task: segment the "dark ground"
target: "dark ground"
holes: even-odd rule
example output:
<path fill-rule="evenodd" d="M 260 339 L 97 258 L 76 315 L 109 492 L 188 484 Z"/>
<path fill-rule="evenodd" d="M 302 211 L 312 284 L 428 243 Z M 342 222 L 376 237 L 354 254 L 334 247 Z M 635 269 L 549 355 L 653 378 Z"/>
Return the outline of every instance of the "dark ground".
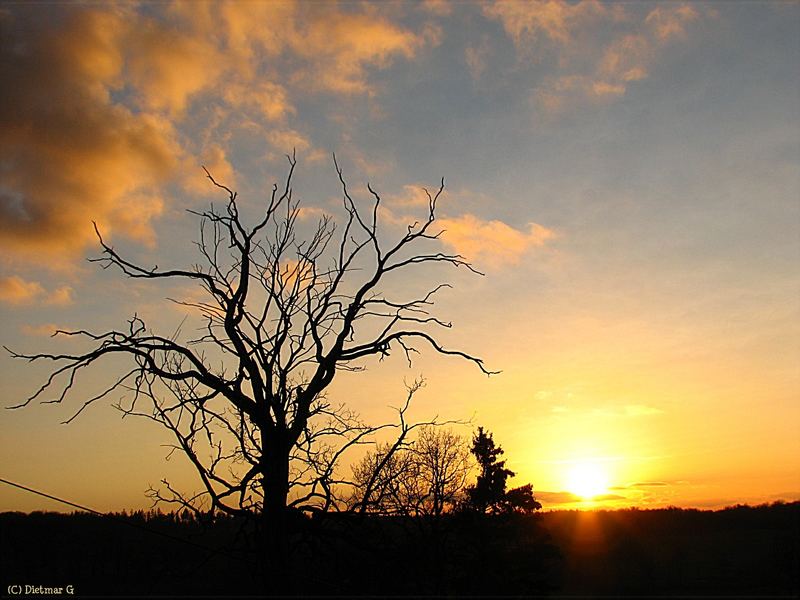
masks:
<path fill-rule="evenodd" d="M 617 596 L 621 595 L 676 596 L 800 596 L 800 503 L 753 507 L 736 507 L 714 512 L 676 509 L 585 512 L 565 511 L 528 516 L 513 515 L 502 517 L 449 516 L 439 521 L 340 517 L 298 521 L 298 531 L 293 540 L 295 571 L 286 575 L 297 595 L 416 595 Z M 260 595 L 266 591 L 255 572 L 247 527 L 229 518 L 206 524 L 172 514 L 140 513 L 103 517 L 82 513 L 0 514 L 0 591 L 4 597 L 16 595 L 14 585 L 24 586 L 65 587 L 72 584 L 76 596 Z"/>

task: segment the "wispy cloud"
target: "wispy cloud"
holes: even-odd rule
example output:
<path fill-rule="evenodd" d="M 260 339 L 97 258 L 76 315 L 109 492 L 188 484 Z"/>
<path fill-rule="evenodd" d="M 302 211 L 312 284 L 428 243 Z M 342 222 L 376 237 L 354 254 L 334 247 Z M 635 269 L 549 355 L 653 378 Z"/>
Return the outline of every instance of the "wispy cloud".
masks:
<path fill-rule="evenodd" d="M 590 407 L 583 406 L 577 407 L 559 403 L 551 406 L 550 411 L 552 415 L 567 415 L 571 418 L 579 417 L 590 418 L 630 419 L 654 416 L 664 414 L 663 410 L 656 407 L 642 404 L 629 404 L 620 406 L 610 405 Z M 537 393 L 537 399 L 545 400 L 550 396 L 540 396 Z"/>
<path fill-rule="evenodd" d="M 663 414 L 664 411 L 658 408 L 640 404 L 633 405 L 626 405 L 623 409 L 625 417 L 643 417 Z"/>
<path fill-rule="evenodd" d="M 572 39 L 575 31 L 580 27 L 617 12 L 613 7 L 609 7 L 594 0 L 584 0 L 575 4 L 560 0 L 550 0 L 539 2 L 522 2 L 515 0 L 498 0 L 486 4 L 483 11 L 486 16 L 500 21 L 518 49 L 526 53 L 532 52 L 536 43 L 543 37 L 561 44 L 568 44 Z"/>
<path fill-rule="evenodd" d="M 29 303 L 39 296 L 44 295 L 44 288 L 39 282 L 27 281 L 18 276 L 0 277 L 0 301 L 10 304 L 16 305 Z"/>
<path fill-rule="evenodd" d="M 473 46 L 468 46 L 465 50 L 465 60 L 472 78 L 476 80 L 480 79 L 487 69 L 490 49 L 488 36 L 483 36 L 478 44 Z"/>
<path fill-rule="evenodd" d="M 545 505 L 550 504 L 563 504 L 584 502 L 584 499 L 574 493 L 563 491 L 559 492 L 543 491 L 535 491 L 535 497 Z"/>
<path fill-rule="evenodd" d="M 40 302 L 44 304 L 64 306 L 73 303 L 74 289 L 66 284 L 48 292 L 40 282 L 26 280 L 18 276 L 12 276 L 0 277 L 0 301 L 12 305 L 28 305 Z"/>
<path fill-rule="evenodd" d="M 44 323 L 46 324 L 35 325 L 23 324 L 20 328 L 23 334 L 30 336 L 41 337 L 48 337 L 53 336 L 58 329 L 60 329 L 57 325 L 50 323 Z"/>
<path fill-rule="evenodd" d="M 62 306 L 72 304 L 74 301 L 74 291 L 72 287 L 66 285 L 57 288 L 48 295 L 45 300 L 45 303 L 49 304 Z"/>
<path fill-rule="evenodd" d="M 623 19 L 630 24 L 628 31 L 618 34 L 608 43 L 598 43 L 596 52 L 599 59 L 588 67 L 574 66 L 567 60 L 565 66 L 566 74 L 551 77 L 535 90 L 534 97 L 539 106 L 552 113 L 557 113 L 586 101 L 595 102 L 607 102 L 625 95 L 630 84 L 648 77 L 652 65 L 669 44 L 685 38 L 688 24 L 700 17 L 699 12 L 689 5 L 657 5 L 641 22 L 631 18 Z"/>
<path fill-rule="evenodd" d="M 651 66 L 671 43 L 687 38 L 689 25 L 701 18 L 701 12 L 690 4 L 676 3 L 656 5 L 644 14 L 638 9 L 632 9 L 622 4 L 609 4 L 588 0 L 572 3 L 561 0 L 531 3 L 500 0 L 485 6 L 484 13 L 488 18 L 499 20 L 522 58 L 542 60 L 552 56 L 552 72 L 533 89 L 533 100 L 537 108 L 546 115 L 555 115 L 586 103 L 602 103 L 615 100 L 625 95 L 630 84 L 648 78 Z"/>
<path fill-rule="evenodd" d="M 261 65 L 260 59 L 267 58 L 274 64 L 287 56 L 293 57 L 292 85 L 301 84 L 307 88 L 347 94 L 370 92 L 369 69 L 386 67 L 397 58 L 412 58 L 420 48 L 431 42 L 430 32 L 417 32 L 401 27 L 368 5 L 358 10 L 346 9 L 332 3 L 326 5 L 287 1 L 283 2 L 231 3 L 217 7 L 189 2 L 177 4 L 171 11 L 180 24 L 194 31 L 196 39 L 221 41 L 217 51 L 224 47 L 226 60 L 233 63 L 240 78 L 256 73 Z"/>
<path fill-rule="evenodd" d="M 643 482 L 639 482 L 632 484 L 626 487 L 665 487 L 671 484 L 661 481 L 647 481 Z"/>
<path fill-rule="evenodd" d="M 452 14 L 453 6 L 450 0 L 423 0 L 419 5 L 421 9 L 439 16 L 447 16 Z"/>
<path fill-rule="evenodd" d="M 542 247 L 557 236 L 554 231 L 536 223 L 529 223 L 525 229 L 517 229 L 499 220 L 483 220 L 472 214 L 466 214 L 462 216 L 443 218 L 436 222 L 444 229 L 441 239 L 446 247 L 474 262 L 496 268 L 518 264 L 526 254 L 533 249 Z"/>
<path fill-rule="evenodd" d="M 430 201 L 436 190 L 431 191 L 431 187 L 420 184 L 408 184 L 403 186 L 403 192 L 399 194 L 388 195 L 383 198 L 386 204 L 395 210 L 400 209 L 425 207 L 429 206 Z M 440 199 L 440 201 L 447 198 L 446 192 Z M 437 205 L 441 208 L 441 202 Z"/>

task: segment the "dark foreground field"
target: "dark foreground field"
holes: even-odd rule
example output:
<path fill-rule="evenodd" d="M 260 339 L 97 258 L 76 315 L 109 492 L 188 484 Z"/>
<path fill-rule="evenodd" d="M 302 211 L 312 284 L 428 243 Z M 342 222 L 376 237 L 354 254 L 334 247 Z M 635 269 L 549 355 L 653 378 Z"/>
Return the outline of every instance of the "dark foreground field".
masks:
<path fill-rule="evenodd" d="M 466 515 L 448 517 L 438 521 L 346 517 L 297 520 L 290 588 L 300 595 L 510 595 L 533 596 L 588 595 L 688 595 L 797 596 L 800 592 L 800 503 L 754 507 L 737 507 L 714 512 L 672 509 L 647 511 L 556 512 L 530 516 L 479 517 Z M 230 519 L 201 524 L 190 518 L 157 513 L 102 517 L 86 514 L 0 513 L 0 571 L 3 597 L 34 587 L 74 589 L 75 595 L 261 595 L 268 592 L 255 574 L 247 529 Z"/>

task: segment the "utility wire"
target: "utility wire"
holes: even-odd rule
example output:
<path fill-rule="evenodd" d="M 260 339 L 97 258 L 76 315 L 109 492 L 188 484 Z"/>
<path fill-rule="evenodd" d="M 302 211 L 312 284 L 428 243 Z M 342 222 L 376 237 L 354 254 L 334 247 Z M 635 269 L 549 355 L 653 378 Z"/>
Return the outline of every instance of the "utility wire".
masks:
<path fill-rule="evenodd" d="M 94 509 L 69 501 L 0 477 L 0 482 L 17 488 L 93 514 L 102 517 L 107 518 L 112 520 L 143 531 L 195 547 L 211 553 L 211 555 L 218 554 L 224 555 L 236 560 L 243 560 L 241 558 L 220 550 L 211 548 L 207 546 L 169 534 L 165 532 L 156 531 L 109 513 L 103 513 Z"/>
<path fill-rule="evenodd" d="M 65 500 L 48 494 L 2 478 L 0 478 L 0 482 L 50 499 L 100 516 L 107 516 L 105 514 L 90 508 Z"/>

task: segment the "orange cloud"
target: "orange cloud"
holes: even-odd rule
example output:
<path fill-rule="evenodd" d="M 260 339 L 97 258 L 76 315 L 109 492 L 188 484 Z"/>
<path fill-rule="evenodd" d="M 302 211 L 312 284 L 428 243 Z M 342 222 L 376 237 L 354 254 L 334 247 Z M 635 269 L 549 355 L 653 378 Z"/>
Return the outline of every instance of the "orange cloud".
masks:
<path fill-rule="evenodd" d="M 296 73 L 295 80 L 309 87 L 347 94 L 368 92 L 367 73 L 371 67 L 386 67 L 396 57 L 412 58 L 427 41 L 425 37 L 399 27 L 377 14 L 357 13 L 346 13 L 330 10 L 320 10 L 321 5 L 314 5 L 314 10 L 307 15 L 308 19 L 300 23 L 287 40 L 293 51 L 306 61 L 307 67 Z"/>
<path fill-rule="evenodd" d="M 242 82 L 233 82 L 226 84 L 223 94 L 224 99 L 231 108 L 249 108 L 254 109 L 270 122 L 279 121 L 296 112 L 295 108 L 291 105 L 286 88 L 276 83 L 264 80 L 246 84 Z"/>
<path fill-rule="evenodd" d="M 56 325 L 51 323 L 36 325 L 35 326 L 24 324 L 21 327 L 22 332 L 26 335 L 33 336 L 51 336 L 60 328 Z"/>
<path fill-rule="evenodd" d="M 47 292 L 39 282 L 26 280 L 18 276 L 0 277 L 0 301 L 14 305 L 30 304 L 40 301 L 52 305 L 67 305 L 72 303 L 74 291 L 72 287 L 66 285 L 59 287 L 51 292 Z"/>
<path fill-rule="evenodd" d="M 126 28 L 121 15 L 112 12 L 68 9 L 62 28 L 38 24 L 36 11 L 21 13 L 0 23 L 0 80 L 10 82 L 0 97 L 0 209 L 0 247 L 13 251 L 46 254 L 45 265 L 65 259 L 93 239 L 91 219 L 101 222 L 105 228 L 142 239 L 151 235 L 148 219 L 155 213 L 151 210 L 145 217 L 131 217 L 124 202 L 131 194 L 156 194 L 158 187 L 170 177 L 181 151 L 171 124 L 163 118 L 147 113 L 136 113 L 112 100 L 111 92 L 120 84 L 122 62 L 119 47 L 113 38 Z"/>
<path fill-rule="evenodd" d="M 31 281 L 27 281 L 17 276 L 0 277 L 0 301 L 11 304 L 17 305 L 31 302 L 38 297 L 44 294 L 44 289 L 40 283 Z"/>
<path fill-rule="evenodd" d="M 300 220 L 320 220 L 328 214 L 325 210 L 319 207 L 311 206 L 299 206 L 297 215 Z"/>
<path fill-rule="evenodd" d="M 286 121 L 296 112 L 291 99 L 298 90 L 374 94 L 369 75 L 399 58 L 413 58 L 422 47 L 435 43 L 435 33 L 429 26 L 416 33 L 393 23 L 369 5 L 355 8 L 279 1 L 246 3 L 173 3 L 142 12 L 134 5 L 62 5 L 53 19 L 42 19 L 37 9 L 22 5 L 3 12 L 0 21 L 0 80 L 8 83 L 0 96 L 0 249 L 14 260 L 35 260 L 57 268 L 94 241 L 91 220 L 98 221 L 104 232 L 128 236 L 151 246 L 156 241 L 153 223 L 165 212 L 164 186 L 179 181 L 190 193 L 208 189 L 197 166 L 204 162 L 220 179 L 231 183 L 235 174 L 226 156 L 228 140 L 219 131 L 233 122 L 252 126 L 282 154 L 294 148 L 315 160 L 323 156 L 306 135 Z M 193 107 L 202 107 L 210 124 L 203 135 L 189 132 Z M 294 76 L 284 86 L 275 82 L 288 64 Z"/>
<path fill-rule="evenodd" d="M 225 151 L 220 144 L 210 143 L 200 154 L 197 159 L 187 160 L 182 170 L 184 177 L 183 182 L 184 188 L 194 194 L 209 196 L 219 195 L 219 190 L 211 182 L 203 168 L 207 170 L 217 182 L 233 189 L 236 185 L 236 175 L 233 167 L 228 160 Z"/>
<path fill-rule="evenodd" d="M 444 229 L 441 239 L 445 246 L 479 265 L 485 264 L 494 267 L 516 265 L 530 249 L 541 247 L 557 236 L 554 231 L 535 223 L 528 224 L 527 231 L 516 229 L 499 220 L 484 221 L 471 214 L 466 214 L 460 217 L 438 219 L 437 223 Z"/>
<path fill-rule="evenodd" d="M 193 29 L 196 35 L 204 39 L 219 39 L 240 80 L 248 84 L 256 80 L 255 76 L 259 71 L 259 57 L 273 61 L 285 56 L 292 57 L 293 83 L 305 88 L 347 94 L 372 92 L 368 77 L 369 69 L 386 67 L 397 57 L 412 58 L 421 47 L 432 42 L 436 37 L 430 27 L 418 34 L 393 23 L 368 4 L 359 12 L 341 9 L 334 3 L 306 3 L 290 1 L 232 2 L 216 5 L 210 3 L 180 2 L 170 6 L 170 12 Z M 271 101 L 261 102 L 262 106 L 272 106 L 271 98 L 280 97 L 277 88 L 266 93 Z M 279 101 L 277 106 L 270 109 L 273 116 L 285 111 L 285 103 Z"/>
<path fill-rule="evenodd" d="M 426 186 L 420 185 L 403 185 L 403 193 L 395 195 L 390 195 L 386 197 L 387 204 L 393 207 L 428 207 L 430 200 L 430 196 L 425 192 Z M 431 187 L 427 186 L 428 192 L 433 196 L 436 190 L 431 191 Z"/>
<path fill-rule="evenodd" d="M 612 42 L 606 49 L 597 67 L 596 75 L 606 80 L 625 82 L 640 80 L 647 76 L 647 65 L 654 59 L 654 47 L 651 39 L 645 35 L 637 34 L 628 34 L 620 37 Z"/>
<path fill-rule="evenodd" d="M 210 38 L 204 39 L 162 24 L 152 19 L 142 20 L 128 31 L 125 40 L 127 63 L 127 82 L 137 90 L 145 107 L 151 110 L 166 110 L 172 113 L 180 113 L 185 109 L 190 96 L 217 83 L 225 66 L 225 57 Z"/>
<path fill-rule="evenodd" d="M 699 14 L 695 8 L 690 5 L 684 4 L 658 4 L 648 15 L 645 21 L 654 31 L 657 38 L 661 41 L 667 41 L 673 38 L 681 38 L 686 36 L 686 24 L 699 18 Z"/>
<path fill-rule="evenodd" d="M 68 305 L 73 303 L 74 299 L 74 291 L 72 287 L 68 286 L 61 286 L 48 295 L 45 301 L 47 304 L 56 305 Z"/>
<path fill-rule="evenodd" d="M 303 153 L 311 147 L 311 143 L 308 137 L 297 131 L 292 129 L 272 129 L 267 134 L 267 139 L 274 148 L 283 154 L 291 153 L 293 149 L 299 153 Z"/>

